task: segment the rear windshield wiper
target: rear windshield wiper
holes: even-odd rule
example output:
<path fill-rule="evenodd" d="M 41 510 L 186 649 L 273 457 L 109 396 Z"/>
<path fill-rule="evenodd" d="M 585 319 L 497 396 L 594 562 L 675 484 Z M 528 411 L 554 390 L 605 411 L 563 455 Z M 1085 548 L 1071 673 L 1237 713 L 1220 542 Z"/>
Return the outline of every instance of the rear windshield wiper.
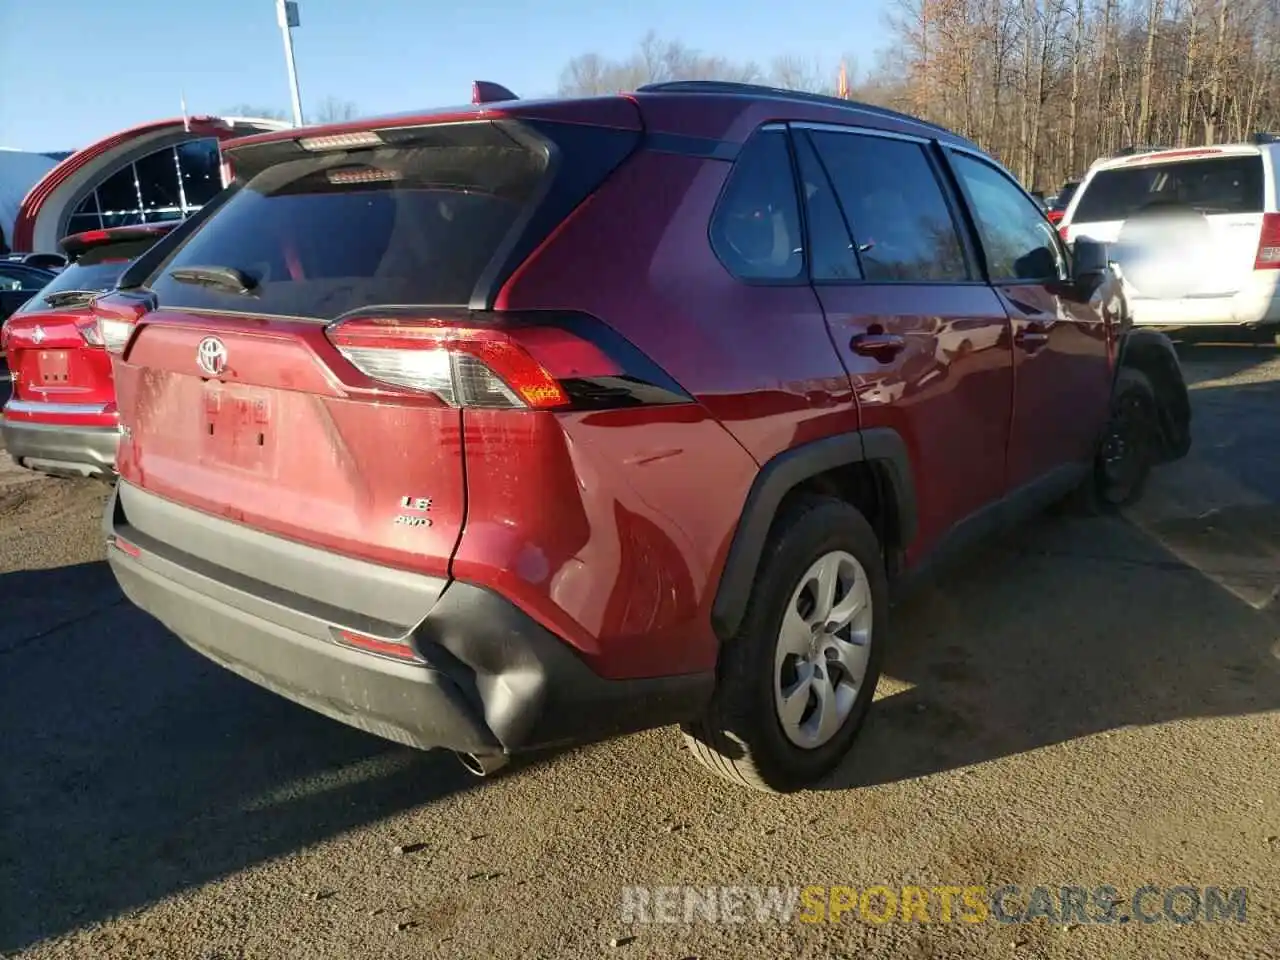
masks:
<path fill-rule="evenodd" d="M 223 266 L 192 266 L 176 268 L 169 272 L 169 277 L 177 282 L 208 286 L 243 295 L 254 295 L 258 284 L 258 280 L 238 268 Z"/>
<path fill-rule="evenodd" d="M 80 290 L 64 290 L 53 292 L 42 298 L 47 305 L 55 307 L 74 305 L 85 303 L 100 295 L 103 291 Z"/>

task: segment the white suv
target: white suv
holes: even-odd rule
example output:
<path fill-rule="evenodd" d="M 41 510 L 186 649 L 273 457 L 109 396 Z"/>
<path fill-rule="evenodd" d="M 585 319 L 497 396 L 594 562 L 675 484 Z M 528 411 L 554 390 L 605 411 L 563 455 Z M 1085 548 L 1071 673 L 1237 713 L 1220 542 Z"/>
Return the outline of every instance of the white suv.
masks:
<path fill-rule="evenodd" d="M 1259 133 L 1253 143 L 1131 153 L 1094 162 L 1069 205 L 1058 228 L 1068 244 L 1083 236 L 1111 244 L 1111 258 L 1121 266 L 1135 325 L 1175 327 L 1220 325 L 1280 325 L 1280 137 Z"/>

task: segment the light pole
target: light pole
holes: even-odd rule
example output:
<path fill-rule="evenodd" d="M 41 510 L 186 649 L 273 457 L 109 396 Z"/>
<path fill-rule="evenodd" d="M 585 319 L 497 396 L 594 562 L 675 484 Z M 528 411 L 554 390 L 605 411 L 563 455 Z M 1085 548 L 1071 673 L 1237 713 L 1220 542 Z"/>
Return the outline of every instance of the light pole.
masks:
<path fill-rule="evenodd" d="M 276 7 L 278 22 L 282 33 L 291 94 L 294 126 L 303 126 L 303 119 L 300 94 L 292 41 L 291 29 L 300 25 L 298 3 L 293 0 L 276 0 Z"/>

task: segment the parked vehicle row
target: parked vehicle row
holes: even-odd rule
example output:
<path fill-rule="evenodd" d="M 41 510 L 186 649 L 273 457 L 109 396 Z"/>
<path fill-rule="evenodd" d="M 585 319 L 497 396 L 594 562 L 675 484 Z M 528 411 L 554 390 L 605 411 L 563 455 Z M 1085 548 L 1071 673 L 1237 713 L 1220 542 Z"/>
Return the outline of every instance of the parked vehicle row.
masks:
<path fill-rule="evenodd" d="M 261 134 L 224 145 L 236 183 L 143 252 L 92 305 L 95 335 L 110 358 L 119 413 L 118 481 L 103 520 L 111 566 L 125 594 L 195 649 L 247 678 L 324 714 L 404 744 L 453 750 L 481 774 L 526 751 L 680 722 L 696 758 L 731 782 L 773 791 L 812 786 L 844 758 L 869 711 L 890 633 L 890 601 L 978 537 L 1069 495 L 1094 508 L 1133 501 L 1151 465 L 1188 452 L 1190 410 L 1176 355 L 1164 336 L 1131 329 L 1124 291 L 1101 244 L 1079 237 L 1069 250 L 1035 201 L 1000 164 L 948 130 L 878 107 L 742 84 L 686 82 L 649 85 L 630 95 L 536 102 L 478 83 L 474 107 Z"/>

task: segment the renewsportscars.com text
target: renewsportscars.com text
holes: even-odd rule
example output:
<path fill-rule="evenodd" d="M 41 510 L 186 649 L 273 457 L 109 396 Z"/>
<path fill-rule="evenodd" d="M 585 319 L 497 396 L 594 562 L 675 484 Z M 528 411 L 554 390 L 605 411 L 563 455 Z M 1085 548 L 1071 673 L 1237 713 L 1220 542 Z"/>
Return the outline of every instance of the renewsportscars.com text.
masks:
<path fill-rule="evenodd" d="M 1247 888 L 1181 885 L 1166 887 L 1151 885 L 1125 890 L 1109 885 L 1085 886 L 1081 885 L 991 886 L 982 885 L 890 886 L 811 885 L 803 887 L 751 886 L 630 886 L 621 891 L 620 919 L 629 924 L 774 923 L 834 924 L 857 921 L 878 926 L 893 923 L 987 923 L 1122 924 L 1247 922 Z"/>

